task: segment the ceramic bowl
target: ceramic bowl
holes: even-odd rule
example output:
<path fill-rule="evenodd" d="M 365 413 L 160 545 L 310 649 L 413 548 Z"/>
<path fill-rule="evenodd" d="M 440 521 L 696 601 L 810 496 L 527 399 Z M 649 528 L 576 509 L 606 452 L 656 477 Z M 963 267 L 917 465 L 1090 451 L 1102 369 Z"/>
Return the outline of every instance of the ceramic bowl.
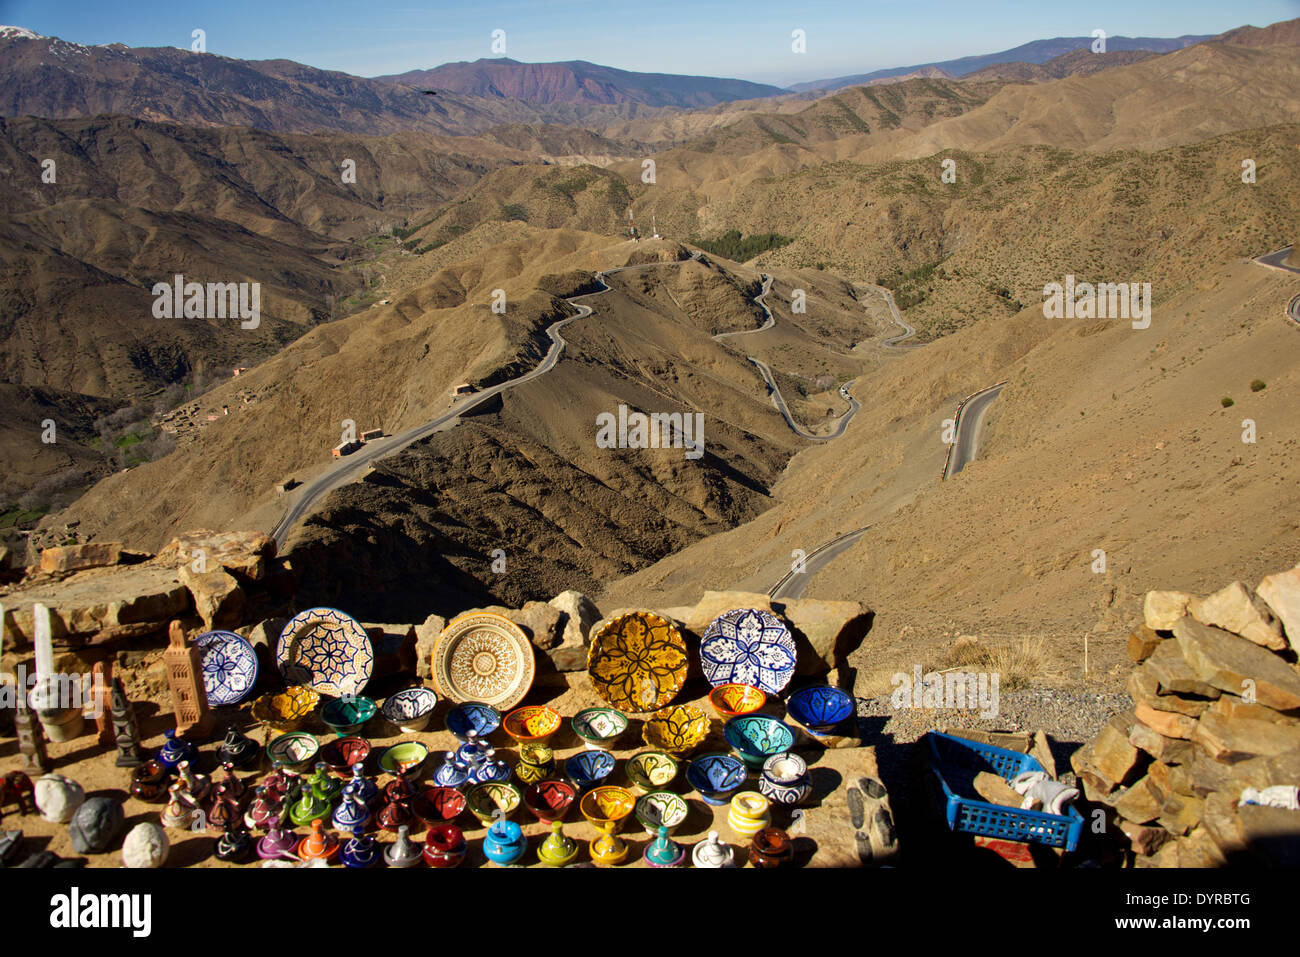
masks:
<path fill-rule="evenodd" d="M 760 689 L 747 684 L 728 683 L 716 686 L 709 693 L 708 700 L 714 709 L 724 721 L 755 712 L 762 708 L 766 702 L 767 694 Z"/>
<path fill-rule="evenodd" d="M 523 800 L 523 793 L 516 785 L 508 781 L 498 782 L 494 781 L 475 784 L 468 789 L 465 795 L 467 804 L 471 812 L 483 825 L 492 825 L 495 811 L 504 812 L 504 818 L 509 818 L 519 807 Z"/>
<path fill-rule="evenodd" d="M 524 802 L 529 811 L 543 823 L 549 824 L 557 820 L 563 820 L 577 799 L 577 793 L 574 787 L 567 782 L 553 778 L 538 782 L 528 787 L 524 794 Z"/>
<path fill-rule="evenodd" d="M 819 685 L 804 688 L 792 694 L 786 702 L 786 709 L 789 716 L 815 733 L 826 735 L 855 712 L 855 699 L 848 692 L 830 685 Z"/>
<path fill-rule="evenodd" d="M 673 757 L 664 752 L 656 751 L 643 751 L 628 758 L 625 764 L 625 773 L 635 787 L 643 792 L 651 792 L 666 788 L 676 779 L 679 772 L 679 764 Z"/>
<path fill-rule="evenodd" d="M 668 833 L 672 834 L 685 819 L 689 812 L 689 806 L 683 797 L 668 791 L 655 791 L 643 796 L 636 802 L 635 813 L 638 820 L 650 835 L 657 835 L 659 826 L 667 828 Z"/>
<path fill-rule="evenodd" d="M 687 755 L 705 740 L 710 732 L 711 720 L 705 712 L 691 705 L 677 705 L 660 710 L 644 724 L 642 733 L 645 743 L 654 749 L 666 751 L 675 756 Z"/>
<path fill-rule="evenodd" d="M 446 728 L 461 742 L 468 742 L 468 731 L 474 731 L 481 738 L 485 739 L 501 725 L 501 715 L 495 708 L 480 702 L 465 702 L 452 707 L 446 717 Z"/>
<path fill-rule="evenodd" d="M 784 722 L 766 715 L 748 715 L 729 720 L 724 727 L 724 734 L 728 742 L 748 767 L 758 769 L 771 756 L 788 751 L 793 745 L 795 737 L 793 731 Z"/>
<path fill-rule="evenodd" d="M 634 795 L 625 788 L 613 786 L 600 786 L 586 793 L 580 801 L 580 810 L 584 817 L 597 827 L 612 824 L 614 831 L 619 831 L 633 811 L 636 803 Z"/>
<path fill-rule="evenodd" d="M 792 751 L 768 757 L 763 766 L 759 782 L 759 792 L 772 803 L 787 806 L 793 806 L 803 803 L 812 792 L 812 783 L 807 764 L 802 757 Z"/>
<path fill-rule="evenodd" d="M 584 792 L 602 783 L 614 770 L 616 760 L 611 752 L 597 750 L 585 750 L 569 757 L 564 764 L 565 773 L 580 793 Z"/>
<path fill-rule="evenodd" d="M 437 694 L 430 689 L 422 687 L 412 687 L 395 693 L 386 699 L 381 709 L 384 718 L 404 733 L 413 733 L 423 731 L 431 718 L 438 699 Z"/>
<path fill-rule="evenodd" d="M 428 747 L 418 741 L 406 741 L 393 745 L 383 752 L 379 760 L 379 764 L 382 770 L 391 774 L 396 774 L 399 769 L 404 771 L 409 775 L 415 775 L 425 762 L 429 752 Z"/>
<path fill-rule="evenodd" d="M 503 728 L 510 737 L 521 743 L 541 744 L 546 742 L 561 726 L 562 718 L 558 711 L 545 706 L 524 706 L 509 712 L 503 720 Z"/>
<path fill-rule="evenodd" d="M 372 699 L 362 696 L 336 698 L 329 701 L 321 708 L 321 720 L 340 736 L 356 735 L 376 713 L 378 707 Z"/>
<path fill-rule="evenodd" d="M 613 708 L 596 707 L 581 710 L 570 721 L 573 732 L 590 747 L 606 750 L 611 750 L 614 744 L 630 725 L 628 716 Z"/>
<path fill-rule="evenodd" d="M 411 802 L 411 811 L 428 826 L 432 827 L 452 821 L 464 811 L 467 803 L 464 795 L 456 789 L 447 787 L 432 787 L 416 795 Z"/>
<path fill-rule="evenodd" d="M 345 776 L 350 777 L 352 765 L 358 763 L 365 763 L 371 753 L 371 746 L 365 739 L 357 736 L 339 737 L 325 744 L 320 751 L 320 758 L 332 772 Z"/>
<path fill-rule="evenodd" d="M 313 689 L 303 686 L 289 687 L 283 692 L 264 694 L 255 701 L 252 710 L 253 717 L 279 731 L 296 731 L 320 704 L 320 694 Z"/>
<path fill-rule="evenodd" d="M 271 762 L 296 771 L 304 770 L 313 764 L 320 750 L 320 746 L 316 737 L 306 732 L 288 732 L 277 737 L 267 745 L 267 755 Z"/>
<path fill-rule="evenodd" d="M 687 781 L 706 803 L 717 806 L 728 803 L 732 794 L 745 783 L 747 775 L 744 763 L 733 755 L 725 753 L 710 753 L 691 760 L 686 772 Z"/>

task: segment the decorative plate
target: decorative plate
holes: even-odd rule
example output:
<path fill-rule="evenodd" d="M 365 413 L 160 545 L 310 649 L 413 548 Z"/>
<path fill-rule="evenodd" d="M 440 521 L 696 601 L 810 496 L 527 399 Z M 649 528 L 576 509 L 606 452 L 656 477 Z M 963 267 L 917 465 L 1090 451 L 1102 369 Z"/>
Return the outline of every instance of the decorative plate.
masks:
<path fill-rule="evenodd" d="M 665 618 L 649 612 L 631 612 L 603 622 L 593 636 L 588 658 L 588 671 L 597 694 L 614 708 L 635 713 L 644 713 L 661 709 L 672 701 L 685 683 L 688 667 L 687 647 L 679 630 Z"/>
<path fill-rule="evenodd" d="M 710 732 L 711 720 L 706 713 L 691 705 L 679 705 L 660 711 L 643 725 L 642 733 L 643 739 L 650 747 L 666 751 L 676 756 L 687 754 L 703 742 Z"/>
<path fill-rule="evenodd" d="M 532 685 L 535 673 L 533 645 L 520 628 L 504 617 L 489 613 L 477 612 L 461 615 L 448 624 L 436 641 L 432 653 L 431 669 L 434 682 L 443 695 L 457 702 L 475 701 L 485 703 L 500 711 L 509 710 L 522 700 Z"/>
<path fill-rule="evenodd" d="M 369 637 L 358 621 L 338 610 L 318 606 L 301 612 L 290 620 L 280 634 L 276 651 L 276 663 L 286 682 L 292 684 L 304 684 L 323 694 L 339 697 L 359 694 L 368 682 L 373 669 L 374 655 Z"/>
<path fill-rule="evenodd" d="M 701 639 L 700 656 L 704 673 L 711 685 L 734 683 L 751 685 L 769 694 L 777 694 L 787 685 L 794 673 L 796 662 L 796 646 L 788 628 L 772 612 L 756 609 L 735 609 L 721 615 L 712 622 Z"/>
<path fill-rule="evenodd" d="M 203 682 L 208 703 L 213 706 L 233 705 L 243 700 L 255 686 L 258 673 L 257 655 L 251 644 L 238 634 L 228 631 L 217 630 L 202 633 L 193 640 L 199 650 Z"/>

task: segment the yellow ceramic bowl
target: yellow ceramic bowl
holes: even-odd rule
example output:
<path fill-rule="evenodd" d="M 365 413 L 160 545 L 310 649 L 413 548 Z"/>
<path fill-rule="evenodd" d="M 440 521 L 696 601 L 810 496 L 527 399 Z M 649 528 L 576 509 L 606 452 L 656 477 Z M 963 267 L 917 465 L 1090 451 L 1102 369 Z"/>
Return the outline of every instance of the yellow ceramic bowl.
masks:
<path fill-rule="evenodd" d="M 281 731 L 290 731 L 297 730 L 307 718 L 316 710 L 320 703 L 320 694 L 313 689 L 303 686 L 293 686 L 282 692 L 264 694 L 255 701 L 251 712 L 255 719 Z"/>
<path fill-rule="evenodd" d="M 562 720 L 561 714 L 553 709 L 545 706 L 524 706 L 509 712 L 503 720 L 503 726 L 508 735 L 522 743 L 544 743 L 560 727 Z"/>
<path fill-rule="evenodd" d="M 581 798 L 580 810 L 584 817 L 595 826 L 612 825 L 614 831 L 620 830 L 635 808 L 636 800 L 632 792 L 624 788 L 615 786 L 601 786 L 590 791 Z"/>
<path fill-rule="evenodd" d="M 503 812 L 503 818 L 508 819 L 517 811 L 523 801 L 523 792 L 513 782 L 493 781 L 473 785 L 465 792 L 466 804 L 475 817 L 486 826 L 493 823 L 497 811 Z"/>
<path fill-rule="evenodd" d="M 766 703 L 766 694 L 761 689 L 745 684 L 730 683 L 715 686 L 708 696 L 710 704 L 724 721 L 729 719 L 758 711 Z"/>
<path fill-rule="evenodd" d="M 659 711 L 644 724 L 642 734 L 644 740 L 650 747 L 668 752 L 676 757 L 690 753 L 708 737 L 712 721 L 705 712 L 692 705 L 676 705 Z"/>

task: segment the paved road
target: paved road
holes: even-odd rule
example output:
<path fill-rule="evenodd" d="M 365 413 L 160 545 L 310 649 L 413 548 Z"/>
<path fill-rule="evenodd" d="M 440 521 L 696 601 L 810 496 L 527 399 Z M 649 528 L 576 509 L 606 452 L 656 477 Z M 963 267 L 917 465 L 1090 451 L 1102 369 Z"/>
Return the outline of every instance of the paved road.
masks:
<path fill-rule="evenodd" d="M 769 597 L 791 599 L 802 597 L 810 579 L 827 564 L 854 544 L 872 526 L 865 526 L 831 540 L 815 549 L 804 558 L 804 572 L 790 571 L 777 582 L 769 591 Z"/>
<path fill-rule="evenodd" d="M 870 286 L 885 297 L 895 323 L 905 330 L 903 334 L 882 340 L 881 347 L 889 349 L 909 349 L 916 348 L 919 344 L 911 343 L 904 345 L 900 344 L 915 335 L 915 328 L 904 322 L 896 305 L 891 291 L 884 287 L 876 286 Z"/>
<path fill-rule="evenodd" d="M 1300 325 L 1300 293 L 1292 298 L 1288 305 L 1287 314 L 1290 319 Z"/>
<path fill-rule="evenodd" d="M 975 459 L 978 449 L 979 436 L 984 417 L 990 404 L 1000 394 L 1005 382 L 980 391 L 968 399 L 961 408 L 958 414 L 953 448 L 943 477 L 947 479 L 958 473 L 971 461 Z"/>
<path fill-rule="evenodd" d="M 733 331 L 719 334 L 712 337 L 716 342 L 727 338 L 740 335 L 747 335 L 773 328 L 776 322 L 774 315 L 766 303 L 765 298 L 770 291 L 773 278 L 770 274 L 761 274 L 763 282 L 761 292 L 753 299 L 763 310 L 766 316 L 764 324 L 757 329 Z"/>
<path fill-rule="evenodd" d="M 1272 253 L 1254 258 L 1256 263 L 1288 272 L 1294 274 L 1300 275 L 1300 267 L 1283 264 L 1291 253 L 1292 247 L 1288 246 Z"/>

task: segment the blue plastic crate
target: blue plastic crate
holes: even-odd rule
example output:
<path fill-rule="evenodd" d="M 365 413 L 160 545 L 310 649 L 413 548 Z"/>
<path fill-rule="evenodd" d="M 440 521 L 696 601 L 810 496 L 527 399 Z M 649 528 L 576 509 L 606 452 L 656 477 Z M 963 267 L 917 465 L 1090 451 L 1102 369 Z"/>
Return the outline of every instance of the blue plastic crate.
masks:
<path fill-rule="evenodd" d="M 1008 781 L 1025 771 L 1044 770 L 1041 764 L 1029 755 L 936 732 L 926 734 L 937 776 L 946 798 L 946 816 L 949 827 L 957 831 L 1016 841 L 1037 843 L 1072 851 L 1076 848 L 1084 822 L 1080 813 L 1071 806 L 1065 816 L 998 805 L 981 800 L 973 794 L 958 794 L 949 783 L 960 769 L 972 776 L 981 771 L 996 773 Z"/>

